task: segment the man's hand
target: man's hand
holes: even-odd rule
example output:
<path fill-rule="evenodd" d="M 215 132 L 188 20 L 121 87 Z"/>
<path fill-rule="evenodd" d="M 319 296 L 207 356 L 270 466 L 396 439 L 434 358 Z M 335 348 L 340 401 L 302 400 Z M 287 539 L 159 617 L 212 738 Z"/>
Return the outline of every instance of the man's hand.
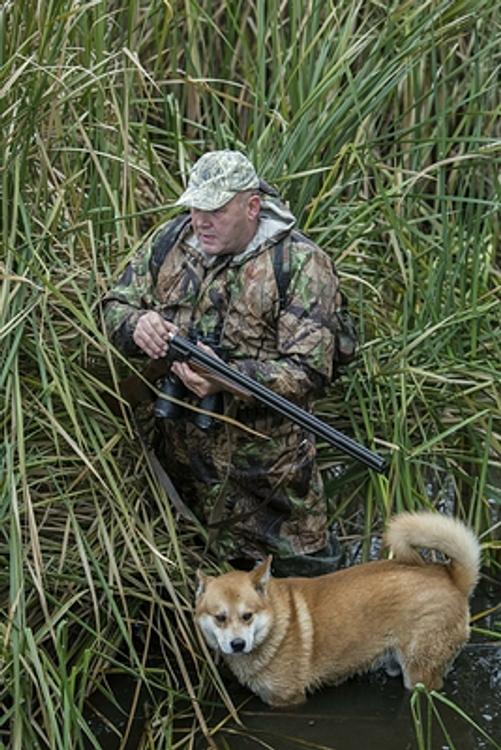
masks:
<path fill-rule="evenodd" d="M 206 396 L 214 394 L 222 390 L 221 386 L 214 381 L 209 374 L 205 375 L 200 372 L 195 370 L 186 362 L 178 361 L 174 361 L 171 367 L 171 371 L 178 376 L 185 386 L 194 393 L 200 400 Z M 217 354 L 208 346 L 200 342 L 197 345 L 207 353 L 217 358 Z"/>
<path fill-rule="evenodd" d="M 158 313 L 154 311 L 150 311 L 140 317 L 133 334 L 133 339 L 136 345 L 152 359 L 158 359 L 166 356 L 168 350 L 169 334 L 177 334 L 177 327 L 173 324 L 167 321 Z"/>

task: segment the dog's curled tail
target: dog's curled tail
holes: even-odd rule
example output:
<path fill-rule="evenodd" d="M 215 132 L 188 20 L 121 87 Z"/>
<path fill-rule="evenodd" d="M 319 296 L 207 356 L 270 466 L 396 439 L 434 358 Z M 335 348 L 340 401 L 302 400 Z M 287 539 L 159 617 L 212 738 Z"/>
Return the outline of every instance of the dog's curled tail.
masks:
<path fill-rule="evenodd" d="M 391 519 L 385 535 L 385 546 L 390 548 L 397 562 L 412 564 L 425 564 L 417 549 L 422 548 L 432 549 L 441 552 L 451 560 L 450 571 L 453 580 L 458 589 L 467 596 L 473 591 L 478 579 L 480 567 L 480 545 L 473 531 L 460 521 L 443 515 L 437 512 L 419 512 L 415 513 L 401 513 Z"/>

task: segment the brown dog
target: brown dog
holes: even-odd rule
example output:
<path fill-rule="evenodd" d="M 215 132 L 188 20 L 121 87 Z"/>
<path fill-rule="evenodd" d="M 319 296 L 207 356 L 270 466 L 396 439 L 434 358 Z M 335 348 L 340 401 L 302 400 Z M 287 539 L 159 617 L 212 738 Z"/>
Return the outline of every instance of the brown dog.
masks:
<path fill-rule="evenodd" d="M 316 578 L 273 579 L 270 575 L 271 557 L 251 572 L 234 571 L 214 578 L 198 573 L 196 620 L 209 645 L 221 652 L 236 677 L 267 703 L 277 706 L 303 702 L 306 692 L 324 683 L 339 683 L 353 674 L 384 666 L 391 675 L 397 666 L 402 672 L 405 686 L 410 689 L 419 681 L 431 689 L 441 688 L 444 674 L 469 635 L 468 597 L 476 584 L 479 572 L 480 547 L 474 534 L 459 521 L 434 513 L 402 513 L 392 519 L 385 537 L 394 559 L 367 563 Z M 449 558 L 448 564 L 425 563 L 418 548 L 436 549 Z"/>

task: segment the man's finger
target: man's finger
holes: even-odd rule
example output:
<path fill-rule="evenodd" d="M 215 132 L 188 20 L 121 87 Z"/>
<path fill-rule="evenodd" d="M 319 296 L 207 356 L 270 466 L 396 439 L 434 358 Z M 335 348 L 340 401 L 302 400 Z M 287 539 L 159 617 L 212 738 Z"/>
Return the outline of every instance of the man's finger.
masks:
<path fill-rule="evenodd" d="M 167 355 L 169 336 L 171 332 L 176 332 L 177 328 L 173 324 L 166 321 L 155 311 L 151 311 L 140 317 L 133 335 L 133 339 L 139 348 L 151 357 L 157 358 Z"/>

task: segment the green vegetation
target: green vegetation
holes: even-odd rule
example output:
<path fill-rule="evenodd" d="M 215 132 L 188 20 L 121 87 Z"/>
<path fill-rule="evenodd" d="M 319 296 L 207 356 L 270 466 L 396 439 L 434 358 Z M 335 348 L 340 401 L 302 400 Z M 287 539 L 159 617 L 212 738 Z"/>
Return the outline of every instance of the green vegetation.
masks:
<path fill-rule="evenodd" d="M 233 710 L 222 681 L 194 632 L 190 614 L 193 572 L 201 561 L 192 525 L 177 522 L 140 449 L 127 416 L 113 417 L 102 397 L 127 366 L 109 350 L 100 321 L 97 300 L 147 232 L 171 216 L 191 163 L 206 149 L 226 146 L 246 149 L 264 178 L 280 187 L 303 227 L 334 256 L 361 330 L 361 355 L 318 407 L 325 418 L 372 448 L 393 451 L 390 473 L 382 478 L 355 466 L 333 485 L 333 519 L 350 535 L 363 506 L 361 537 L 366 547 L 392 511 L 433 505 L 455 497 L 455 511 L 481 534 L 486 576 L 499 574 L 499 471 L 500 447 L 499 224 L 501 144 L 499 134 L 500 5 L 489 0 L 279 1 L 61 0 L 5 2 L 0 5 L 1 254 L 0 259 L 0 407 L 3 446 L 0 457 L 0 737 L 14 749 L 100 747 L 83 716 L 88 697 L 106 684 L 102 677 L 111 670 L 126 672 L 137 686 L 130 718 L 146 693 L 151 709 L 143 748 L 173 748 L 177 717 L 189 728 L 177 746 L 187 746 L 192 731 L 211 732 L 210 707 L 215 699 Z M 320 446 L 326 471 L 341 458 Z"/>

